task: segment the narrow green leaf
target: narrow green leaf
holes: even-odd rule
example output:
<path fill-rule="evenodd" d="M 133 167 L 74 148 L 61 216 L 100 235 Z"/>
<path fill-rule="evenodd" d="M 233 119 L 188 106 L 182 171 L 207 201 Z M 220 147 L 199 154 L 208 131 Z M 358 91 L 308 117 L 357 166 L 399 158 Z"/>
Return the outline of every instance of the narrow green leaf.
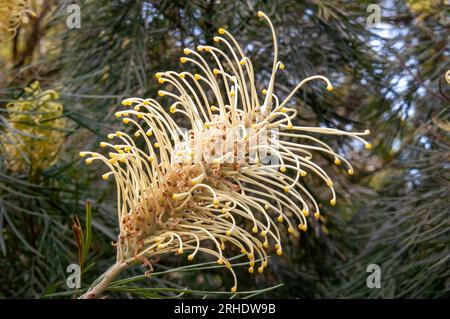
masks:
<path fill-rule="evenodd" d="M 86 204 L 86 218 L 85 216 L 86 221 L 85 230 L 85 234 L 83 244 L 83 252 L 82 256 L 83 264 L 87 259 L 88 255 L 92 237 L 92 213 L 91 206 L 89 201 L 87 201 Z"/>

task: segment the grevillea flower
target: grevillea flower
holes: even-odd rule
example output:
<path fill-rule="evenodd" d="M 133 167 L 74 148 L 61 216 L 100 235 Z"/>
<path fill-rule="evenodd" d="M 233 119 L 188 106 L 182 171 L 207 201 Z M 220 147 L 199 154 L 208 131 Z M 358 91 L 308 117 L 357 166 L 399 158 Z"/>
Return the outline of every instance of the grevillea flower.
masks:
<path fill-rule="evenodd" d="M 19 28 L 22 24 L 25 19 L 29 16 L 36 17 L 35 13 L 31 9 L 30 0 L 2 0 L 0 3 L 0 41 L 5 38 L 7 39 L 15 36 Z"/>
<path fill-rule="evenodd" d="M 193 260 L 201 252 L 212 256 L 229 269 L 235 279 L 231 292 L 237 292 L 237 277 L 228 258 L 240 251 L 248 257 L 249 271 L 262 273 L 268 265 L 268 254 L 273 250 L 280 256 L 283 251 L 282 234 L 284 228 L 289 233 L 308 230 L 308 215 L 320 218 L 319 204 L 307 189 L 303 177 L 309 173 L 316 175 L 330 190 L 330 205 L 336 205 L 336 196 L 332 181 L 324 169 L 312 160 L 312 152 L 321 152 L 333 158 L 336 165 L 345 165 L 349 174 L 353 174 L 353 168 L 345 158 L 315 135 L 344 135 L 360 141 L 368 149 L 372 146 L 360 137 L 370 132 L 348 132 L 332 128 L 297 126 L 291 122 L 297 115 L 297 110 L 289 106 L 289 101 L 301 87 L 309 81 L 318 80 L 324 82 L 328 91 L 333 89 L 328 79 L 320 75 L 308 77 L 299 83 L 286 98 L 280 99 L 274 92 L 277 71 L 284 69 L 284 65 L 278 58 L 277 38 L 272 23 L 262 11 L 257 15 L 268 23 L 272 31 L 274 50 L 273 68 L 267 87 L 258 95 L 253 65 L 233 36 L 221 27 L 214 41 L 218 46 L 200 45 L 196 50 L 184 49 L 185 56 L 180 58 L 181 63 L 192 64 L 200 73 L 167 71 L 155 74 L 160 84 L 168 85 L 169 89 L 159 91 L 158 96 L 174 100 L 168 111 L 186 117 L 189 127 L 186 133 L 156 99 L 128 98 L 122 104 L 129 109 L 117 112 L 116 116 L 132 127 L 129 134 L 119 131 L 108 135 L 110 142 L 101 142 L 99 146 L 111 150 L 105 155 L 95 152 L 80 152 L 81 157 L 89 156 L 85 162 L 102 161 L 109 169 L 102 178 L 114 177 L 117 188 L 118 219 L 120 228 L 117 244 L 117 262 L 84 297 L 94 297 L 103 291 L 112 277 L 128 265 L 161 254 L 187 254 L 188 260 Z M 263 161 L 262 150 L 270 154 L 270 162 Z M 266 139 L 259 138 L 262 132 L 269 132 Z"/>
<path fill-rule="evenodd" d="M 7 168 L 15 172 L 28 172 L 29 170 L 38 171 L 52 166 L 56 161 L 61 146 L 65 139 L 65 133 L 64 129 L 68 126 L 63 114 L 63 105 L 57 101 L 59 97 L 58 93 L 52 90 L 43 91 L 38 82 L 35 82 L 25 89 L 25 93 L 23 97 L 15 101 L 8 103 L 6 107 L 8 114 L 7 126 L 8 130 L 0 136 L 1 147 L 5 154 Z"/>

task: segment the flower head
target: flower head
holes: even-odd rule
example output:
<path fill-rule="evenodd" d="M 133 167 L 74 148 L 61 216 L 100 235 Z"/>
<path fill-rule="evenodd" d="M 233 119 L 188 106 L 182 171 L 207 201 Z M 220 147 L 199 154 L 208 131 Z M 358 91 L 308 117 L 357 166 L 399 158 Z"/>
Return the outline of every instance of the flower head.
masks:
<path fill-rule="evenodd" d="M 43 91 L 38 82 L 35 82 L 25 89 L 25 93 L 23 97 L 7 104 L 6 108 L 8 112 L 8 130 L 0 136 L 0 141 L 6 155 L 6 162 L 7 166 L 11 171 L 20 172 L 24 172 L 30 167 L 35 171 L 50 167 L 56 162 L 58 153 L 62 144 L 65 139 L 65 130 L 67 123 L 63 116 L 63 105 L 57 101 L 59 97 L 58 93 L 52 90 Z"/>
<path fill-rule="evenodd" d="M 0 4 L 0 41 L 4 38 L 8 39 L 14 37 L 17 31 L 24 21 L 30 16 L 35 17 L 35 13 L 31 9 L 30 0 L 2 0 Z"/>
<path fill-rule="evenodd" d="M 351 175 L 354 169 L 346 159 L 317 137 L 321 135 L 342 135 L 354 138 L 370 149 L 370 145 L 362 137 L 370 132 L 348 132 L 332 128 L 297 126 L 292 122 L 298 111 L 288 103 L 298 90 L 309 81 L 321 80 L 327 90 L 332 90 L 332 85 L 326 77 L 319 75 L 309 77 L 300 82 L 283 100 L 275 94 L 275 81 L 277 73 L 286 67 L 278 58 L 278 43 L 272 23 L 264 13 L 258 11 L 258 16 L 266 21 L 272 30 L 274 51 L 274 57 L 270 80 L 262 92 L 257 89 L 253 65 L 233 36 L 225 28 L 220 28 L 214 41 L 217 45 L 200 45 L 197 50 L 185 49 L 182 64 L 191 64 L 198 69 L 198 73 L 168 71 L 155 74 L 158 82 L 168 86 L 168 90 L 160 90 L 157 95 L 172 102 L 168 112 L 156 99 L 128 98 L 122 102 L 126 109 L 115 115 L 132 128 L 130 133 L 119 131 L 108 135 L 109 141 L 101 142 L 100 146 L 109 149 L 107 156 L 94 152 L 80 152 L 81 157 L 88 156 L 85 162 L 102 161 L 109 169 L 102 178 L 114 177 L 117 186 L 118 216 L 120 231 L 118 243 L 118 258 L 129 262 L 161 254 L 188 254 L 188 260 L 192 260 L 201 252 L 214 256 L 219 264 L 225 264 L 235 278 L 233 293 L 237 288 L 237 280 L 227 252 L 230 245 L 248 256 L 250 273 L 263 271 L 268 265 L 268 253 L 273 249 L 278 256 L 283 254 L 282 228 L 291 234 L 308 229 L 308 216 L 320 217 L 319 204 L 307 189 L 303 177 L 309 174 L 316 175 L 330 190 L 330 205 L 336 205 L 336 196 L 332 180 L 322 167 L 312 160 L 312 152 L 321 152 L 331 157 L 336 164 L 345 166 Z M 184 116 L 189 124 L 187 132 L 181 128 L 169 113 Z"/>

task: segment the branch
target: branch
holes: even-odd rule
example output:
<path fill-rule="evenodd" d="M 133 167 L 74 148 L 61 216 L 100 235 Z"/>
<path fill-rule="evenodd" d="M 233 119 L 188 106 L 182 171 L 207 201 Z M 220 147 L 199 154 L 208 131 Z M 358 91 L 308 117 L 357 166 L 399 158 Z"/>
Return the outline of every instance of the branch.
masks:
<path fill-rule="evenodd" d="M 84 294 L 79 299 L 94 299 L 99 298 L 102 294 L 108 287 L 111 282 L 125 269 L 130 265 L 122 261 L 117 261 L 114 265 L 105 272 L 101 280 L 92 287 Z"/>

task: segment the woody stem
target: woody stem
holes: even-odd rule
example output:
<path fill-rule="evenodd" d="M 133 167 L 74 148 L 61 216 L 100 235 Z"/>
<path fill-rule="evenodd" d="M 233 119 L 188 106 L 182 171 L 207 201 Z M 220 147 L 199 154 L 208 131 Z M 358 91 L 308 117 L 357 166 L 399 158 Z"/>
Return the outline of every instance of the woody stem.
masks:
<path fill-rule="evenodd" d="M 121 272 L 128 267 L 128 264 L 122 261 L 118 261 L 105 272 L 101 280 L 87 291 L 87 292 L 80 297 L 80 299 L 95 299 L 100 297 L 103 292 L 107 289 L 112 280 Z"/>

